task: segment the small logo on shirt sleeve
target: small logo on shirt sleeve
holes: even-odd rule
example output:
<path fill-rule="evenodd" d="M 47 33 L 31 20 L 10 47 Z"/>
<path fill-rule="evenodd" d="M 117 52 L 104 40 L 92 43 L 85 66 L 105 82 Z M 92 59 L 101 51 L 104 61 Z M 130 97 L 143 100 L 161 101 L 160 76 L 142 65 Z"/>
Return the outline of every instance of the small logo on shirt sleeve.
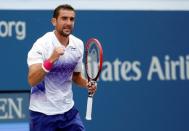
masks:
<path fill-rule="evenodd" d="M 39 51 L 37 51 L 37 54 L 41 55 L 43 54 Z"/>

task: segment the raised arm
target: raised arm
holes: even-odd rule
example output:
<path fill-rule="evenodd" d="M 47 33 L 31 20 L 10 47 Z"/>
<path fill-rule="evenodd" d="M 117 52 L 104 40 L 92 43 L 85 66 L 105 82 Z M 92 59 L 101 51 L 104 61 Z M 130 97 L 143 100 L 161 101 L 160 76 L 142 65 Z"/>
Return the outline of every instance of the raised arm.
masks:
<path fill-rule="evenodd" d="M 45 75 L 46 75 L 46 73 L 42 68 L 42 64 L 40 63 L 38 64 L 34 64 L 29 67 L 28 77 L 28 81 L 31 86 L 35 86 L 36 85 L 43 80 Z"/>
<path fill-rule="evenodd" d="M 43 80 L 48 71 L 49 70 L 45 68 L 45 62 L 43 63 L 39 63 L 33 64 L 29 66 L 28 79 L 28 81 L 31 86 L 35 86 L 36 85 Z M 56 60 L 61 56 L 59 55 L 63 55 L 64 53 L 65 48 L 63 46 L 55 48 L 52 54 L 49 59 L 48 59 L 45 61 L 49 63 L 47 64 L 51 64 L 53 65 Z"/>

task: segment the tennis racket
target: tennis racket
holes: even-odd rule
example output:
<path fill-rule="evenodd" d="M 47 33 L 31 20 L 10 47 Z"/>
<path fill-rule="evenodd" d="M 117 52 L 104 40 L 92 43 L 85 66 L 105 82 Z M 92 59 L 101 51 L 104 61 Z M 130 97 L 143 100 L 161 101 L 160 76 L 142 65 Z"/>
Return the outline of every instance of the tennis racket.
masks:
<path fill-rule="evenodd" d="M 86 44 L 86 63 L 85 61 L 86 74 L 89 82 L 91 82 L 91 84 L 97 84 L 96 82 L 99 76 L 102 69 L 103 57 L 103 52 L 102 47 L 100 43 L 97 39 L 93 38 L 92 38 L 88 40 Z M 94 94 L 90 92 L 88 92 L 87 108 L 86 111 L 86 120 L 91 120 L 92 118 L 92 112 L 93 96 Z"/>

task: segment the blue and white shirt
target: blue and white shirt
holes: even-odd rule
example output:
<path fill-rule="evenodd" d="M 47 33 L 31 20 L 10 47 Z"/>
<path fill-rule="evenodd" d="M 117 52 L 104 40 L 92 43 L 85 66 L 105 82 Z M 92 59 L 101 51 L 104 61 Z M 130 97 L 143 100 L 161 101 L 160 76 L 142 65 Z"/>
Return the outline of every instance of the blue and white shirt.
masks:
<path fill-rule="evenodd" d="M 64 55 L 60 56 L 58 60 L 54 63 L 52 70 L 44 77 L 44 80 L 34 87 L 31 88 L 30 106 L 29 107 L 30 110 L 40 112 L 49 115 L 61 114 L 70 110 L 73 106 L 74 105 L 72 88 L 72 78 L 73 72 L 82 72 L 82 63 L 84 48 L 83 42 L 79 39 L 72 35 L 70 35 L 69 38 L 69 43 L 67 47 L 66 46 Z M 61 44 L 56 37 L 54 33 L 55 32 L 48 32 L 43 36 L 36 41 L 31 49 L 28 54 L 28 58 L 27 60 L 28 66 L 38 63 L 43 63 L 44 60 L 48 59 L 51 55 L 55 47 L 59 46 L 63 46 Z"/>

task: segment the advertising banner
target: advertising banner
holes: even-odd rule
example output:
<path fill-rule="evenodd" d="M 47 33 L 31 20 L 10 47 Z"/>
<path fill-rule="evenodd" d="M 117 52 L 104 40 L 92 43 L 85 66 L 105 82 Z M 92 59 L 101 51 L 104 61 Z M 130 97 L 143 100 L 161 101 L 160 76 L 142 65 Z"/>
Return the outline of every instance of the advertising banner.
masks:
<path fill-rule="evenodd" d="M 189 12 L 187 11 L 107 11 L 99 10 L 78 10 L 76 14 L 75 25 L 73 34 L 81 39 L 85 42 L 92 37 L 98 38 L 101 43 L 104 51 L 104 58 L 103 69 L 98 84 L 98 89 L 94 97 L 92 122 L 84 120 L 86 108 L 87 95 L 87 91 L 76 86 L 73 87 L 75 104 L 79 108 L 81 116 L 88 131 L 185 131 L 189 130 L 188 124 L 189 120 L 189 65 Z M 0 10 L 0 58 L 1 62 L 0 71 L 0 91 L 29 91 L 30 89 L 27 80 L 28 67 L 27 66 L 27 53 L 37 39 L 47 32 L 54 30 L 51 22 L 52 10 Z M 27 112 L 25 95 L 18 96 L 10 94 L 0 94 L 0 120 L 6 118 L 27 120 L 26 113 Z"/>

